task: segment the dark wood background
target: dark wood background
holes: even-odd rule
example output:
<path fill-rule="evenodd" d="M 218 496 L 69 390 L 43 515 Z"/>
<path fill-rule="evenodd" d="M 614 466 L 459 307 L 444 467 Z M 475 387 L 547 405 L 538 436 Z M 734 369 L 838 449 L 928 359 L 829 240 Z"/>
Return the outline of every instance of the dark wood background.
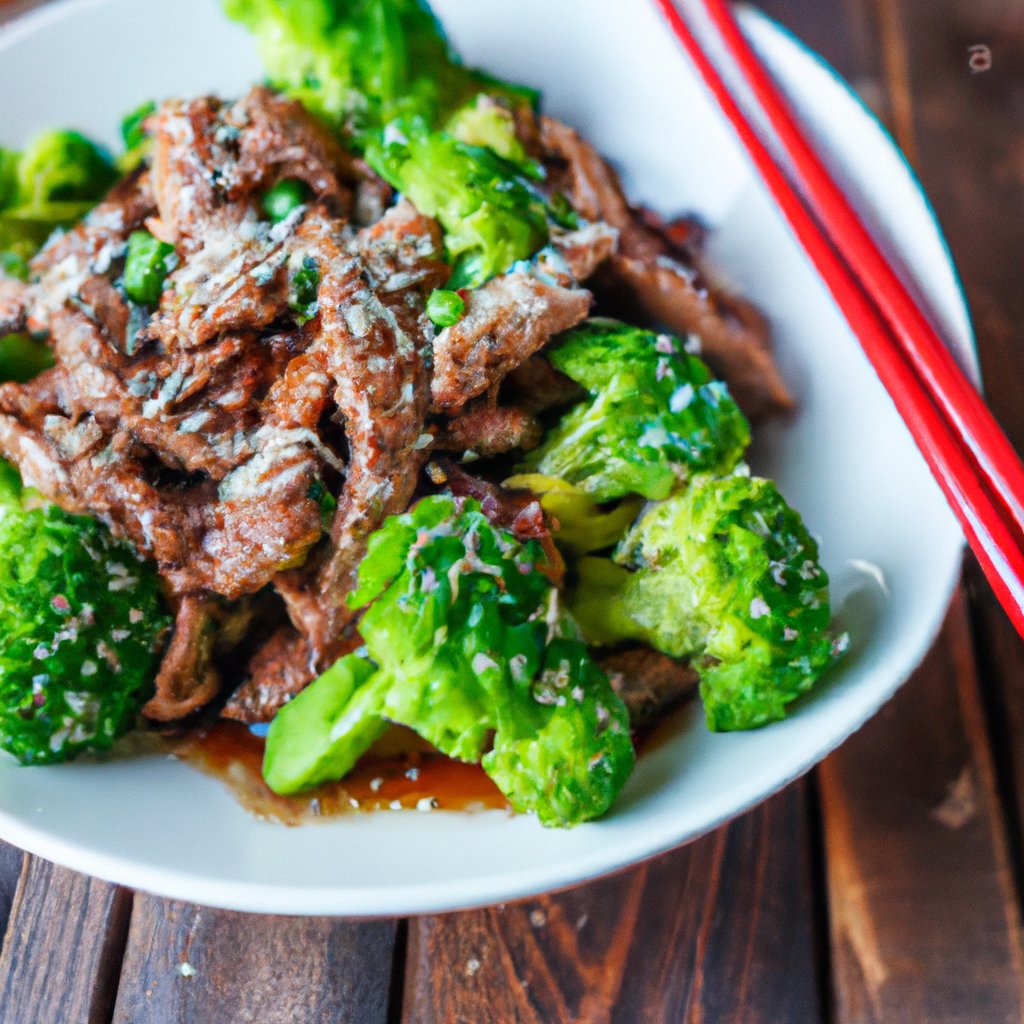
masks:
<path fill-rule="evenodd" d="M 0 1024 L 101 1024 L 357 1022 L 361 1024 L 548 1024 L 908 1022 L 987 1024 L 1022 1020 L 1024 985 L 1019 896 L 1024 867 L 1024 650 L 970 559 L 940 638 L 915 676 L 873 721 L 808 776 L 742 818 L 691 845 L 608 879 L 540 899 L 468 913 L 395 921 L 283 918 L 243 915 L 169 901 L 88 879 L 0 844 L 0 928 L 8 921 L 0 956 Z M 763 0 L 762 6 L 832 62 L 884 119 L 920 173 L 961 270 L 975 321 L 987 395 L 1013 441 L 1024 452 L 1024 116 L 1024 0 Z M 987 45 L 992 66 L 972 71 L 970 47 Z"/>

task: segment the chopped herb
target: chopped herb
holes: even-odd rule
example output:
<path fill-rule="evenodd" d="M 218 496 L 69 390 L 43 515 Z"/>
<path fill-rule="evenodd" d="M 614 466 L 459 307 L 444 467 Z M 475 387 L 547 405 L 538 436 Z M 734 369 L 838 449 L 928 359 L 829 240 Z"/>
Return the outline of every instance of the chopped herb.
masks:
<path fill-rule="evenodd" d="M 308 255 L 302 258 L 300 268 L 292 275 L 289 307 L 297 314 L 297 319 L 300 325 L 315 316 L 318 310 L 318 303 L 317 298 L 320 281 L 320 273 L 316 260 Z"/>

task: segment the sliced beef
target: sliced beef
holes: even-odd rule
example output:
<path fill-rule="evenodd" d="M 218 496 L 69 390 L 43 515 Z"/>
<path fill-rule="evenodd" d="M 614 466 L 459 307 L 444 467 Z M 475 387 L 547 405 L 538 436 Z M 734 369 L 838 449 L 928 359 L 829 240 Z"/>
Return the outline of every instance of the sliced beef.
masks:
<path fill-rule="evenodd" d="M 486 458 L 505 453 L 517 448 L 527 451 L 537 446 L 543 437 L 543 428 L 534 416 L 517 407 L 495 407 L 485 398 L 466 406 L 461 414 L 444 422 L 435 436 L 434 449 L 462 454 L 468 452 Z"/>
<path fill-rule="evenodd" d="M 28 286 L 20 280 L 0 275 L 0 337 L 16 333 L 24 329 L 26 325 L 28 307 L 30 299 Z"/>
<path fill-rule="evenodd" d="M 541 120 L 541 137 L 552 185 L 568 194 L 578 214 L 590 221 L 603 221 L 619 231 L 618 251 L 605 262 L 600 272 L 602 283 L 622 290 L 652 317 L 681 335 L 696 334 L 701 340 L 702 354 L 729 385 L 734 397 L 747 414 L 755 418 L 791 409 L 794 403 L 772 358 L 769 335 L 764 322 L 749 306 L 712 289 L 694 265 L 686 262 L 678 247 L 647 223 L 642 215 L 630 208 L 615 173 L 577 132 L 548 117 Z"/>
<path fill-rule="evenodd" d="M 604 656 L 597 663 L 608 675 L 614 690 L 623 700 L 629 712 L 631 728 L 635 731 L 642 731 L 650 726 L 660 715 L 694 696 L 699 683 L 699 677 L 693 669 L 649 647 L 642 646 Z"/>
<path fill-rule="evenodd" d="M 466 313 L 459 323 L 444 330 L 434 341 L 433 409 L 438 412 L 457 412 L 469 401 L 496 387 L 511 370 L 537 352 L 555 335 L 575 326 L 588 316 L 592 299 L 590 293 L 580 288 L 549 284 L 524 273 L 515 272 L 494 279 L 468 295 Z"/>
<path fill-rule="evenodd" d="M 577 402 L 585 396 L 586 392 L 578 383 L 559 371 L 543 355 L 535 355 L 515 367 L 506 377 L 503 383 L 500 397 L 526 412 L 535 414 Z"/>
<path fill-rule="evenodd" d="M 220 685 L 219 676 L 212 663 L 217 624 L 213 612 L 213 601 L 208 595 L 188 594 L 181 599 L 171 640 L 163 659 L 156 681 L 156 693 L 144 707 L 143 712 L 146 716 L 157 721 L 166 722 L 182 718 L 206 704 L 216 696 Z"/>

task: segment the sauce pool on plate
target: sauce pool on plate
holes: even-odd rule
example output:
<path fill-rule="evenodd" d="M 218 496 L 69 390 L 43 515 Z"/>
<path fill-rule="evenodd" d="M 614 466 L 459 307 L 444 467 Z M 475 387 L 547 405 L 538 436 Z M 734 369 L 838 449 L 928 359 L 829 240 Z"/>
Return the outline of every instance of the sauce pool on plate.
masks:
<path fill-rule="evenodd" d="M 356 765 L 343 781 L 325 784 L 294 796 L 279 796 L 268 787 L 261 776 L 265 741 L 240 723 L 222 719 L 201 732 L 170 742 L 170 749 L 176 756 L 204 773 L 221 779 L 246 809 L 259 818 L 294 826 L 328 816 L 372 810 L 447 810 L 470 811 L 490 809 L 511 810 L 509 803 L 479 765 L 459 762 L 439 753 L 409 730 L 394 726 Z"/>

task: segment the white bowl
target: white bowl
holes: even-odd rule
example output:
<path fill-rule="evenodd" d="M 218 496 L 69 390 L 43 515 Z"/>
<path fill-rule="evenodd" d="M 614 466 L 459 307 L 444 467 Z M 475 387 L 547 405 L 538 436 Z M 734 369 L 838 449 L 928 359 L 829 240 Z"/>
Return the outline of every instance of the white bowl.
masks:
<path fill-rule="evenodd" d="M 940 624 L 959 570 L 962 536 L 885 392 L 651 3 L 634 0 L 587 0 L 585 18 L 578 0 L 435 0 L 434 6 L 467 60 L 543 89 L 547 110 L 581 129 L 621 168 L 631 195 L 665 213 L 696 212 L 714 228 L 710 255 L 726 275 L 770 316 L 784 372 L 801 403 L 798 416 L 760 429 L 752 458 L 756 470 L 774 477 L 821 541 L 835 606 L 852 632 L 854 648 L 844 666 L 783 722 L 755 732 L 711 735 L 695 708 L 682 732 L 643 759 L 608 818 L 570 831 L 544 830 L 534 819 L 501 813 L 377 812 L 292 829 L 252 819 L 220 783 L 166 757 L 42 768 L 0 764 L 0 837 L 39 855 L 92 875 L 175 898 L 241 910 L 301 914 L 377 915 L 440 911 L 512 899 L 580 881 L 674 847 L 737 815 L 806 771 L 874 713 L 922 658 Z M 148 98 L 213 91 L 237 95 L 263 74 L 248 36 L 221 16 L 217 0 L 62 0 L 0 30 L 0 145 L 19 146 L 40 127 L 69 124 L 113 145 L 120 116 Z M 832 71 L 767 19 L 746 11 L 744 25 L 927 302 L 937 323 L 973 371 L 973 347 L 967 313 L 947 251 L 921 190 L 884 131 Z M 863 567 L 880 566 L 884 589 Z"/>

